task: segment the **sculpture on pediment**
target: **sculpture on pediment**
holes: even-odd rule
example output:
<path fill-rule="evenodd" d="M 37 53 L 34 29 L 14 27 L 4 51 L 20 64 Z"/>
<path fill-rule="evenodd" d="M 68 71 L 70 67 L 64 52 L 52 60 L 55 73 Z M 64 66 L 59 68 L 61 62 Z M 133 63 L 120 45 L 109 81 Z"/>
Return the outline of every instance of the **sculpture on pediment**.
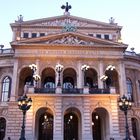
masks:
<path fill-rule="evenodd" d="M 66 36 L 64 36 L 61 38 L 56 40 L 52 40 L 45 43 L 48 44 L 68 44 L 81 45 L 92 45 L 95 43 L 93 42 L 87 42 L 83 40 L 82 40 L 76 36 L 77 37 L 70 35 Z"/>
<path fill-rule="evenodd" d="M 75 32 L 77 29 L 75 26 L 69 23 L 66 23 L 68 24 L 64 24 L 66 25 L 64 26 L 62 31 L 65 32 Z"/>
<path fill-rule="evenodd" d="M 69 6 L 67 1 L 66 3 L 66 6 L 64 5 L 61 6 L 62 9 L 65 9 L 65 12 L 68 12 L 70 8 L 71 9 L 72 8 L 70 4 Z"/>

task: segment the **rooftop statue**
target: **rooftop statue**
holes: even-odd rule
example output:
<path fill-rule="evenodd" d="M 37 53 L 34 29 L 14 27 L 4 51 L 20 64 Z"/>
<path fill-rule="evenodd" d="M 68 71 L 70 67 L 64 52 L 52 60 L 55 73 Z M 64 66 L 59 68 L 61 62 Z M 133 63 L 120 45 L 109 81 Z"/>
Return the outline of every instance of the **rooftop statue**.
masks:
<path fill-rule="evenodd" d="M 69 9 L 73 8 L 71 6 L 70 4 L 69 6 L 67 1 L 66 4 L 67 5 L 62 5 L 61 8 L 64 9 L 65 9 L 65 13 L 63 14 L 69 13 Z"/>

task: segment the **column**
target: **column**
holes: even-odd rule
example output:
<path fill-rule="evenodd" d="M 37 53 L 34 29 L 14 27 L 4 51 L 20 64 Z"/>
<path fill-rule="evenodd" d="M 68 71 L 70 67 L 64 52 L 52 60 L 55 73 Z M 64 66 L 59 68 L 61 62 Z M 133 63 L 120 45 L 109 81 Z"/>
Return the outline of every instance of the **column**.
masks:
<path fill-rule="evenodd" d="M 120 61 L 119 68 L 119 72 L 118 76 L 119 80 L 120 94 L 121 96 L 125 94 L 127 94 L 126 81 L 126 77 L 124 64 L 121 62 Z"/>
<path fill-rule="evenodd" d="M 61 97 L 57 97 L 55 103 L 55 112 L 54 116 L 55 114 L 54 119 L 54 128 L 53 126 L 54 130 L 53 133 L 54 131 L 53 140 L 63 140 L 63 122 L 62 117 L 63 119 L 62 108 L 62 98 Z"/>
<path fill-rule="evenodd" d="M 15 101 L 16 99 L 17 94 L 18 96 L 17 90 L 18 92 L 18 85 L 17 87 L 18 83 L 17 79 L 19 78 L 18 75 L 19 77 L 18 72 L 18 60 L 16 59 L 15 58 L 14 62 L 13 75 L 12 80 L 12 84 L 11 88 L 12 86 L 11 90 L 11 94 L 10 101 Z"/>
<path fill-rule="evenodd" d="M 99 64 L 99 68 L 98 66 L 99 71 L 98 76 L 98 86 L 99 88 L 103 88 L 103 81 L 99 78 L 104 75 L 103 66 L 103 61 L 100 61 Z"/>
<path fill-rule="evenodd" d="M 77 88 L 82 88 L 83 86 L 83 74 L 81 69 L 82 63 L 81 65 L 81 61 L 78 62 L 78 67 L 77 80 Z"/>
<path fill-rule="evenodd" d="M 90 102 L 88 98 L 84 98 L 83 105 L 83 118 L 82 133 L 82 140 L 93 140 L 92 135 L 92 124 L 91 119 L 92 121 L 91 117 L 90 108 Z"/>
<path fill-rule="evenodd" d="M 40 65 L 40 60 L 38 59 L 36 59 L 36 65 L 37 67 L 36 74 L 40 74 L 39 73 L 40 69 L 39 71 Z"/>

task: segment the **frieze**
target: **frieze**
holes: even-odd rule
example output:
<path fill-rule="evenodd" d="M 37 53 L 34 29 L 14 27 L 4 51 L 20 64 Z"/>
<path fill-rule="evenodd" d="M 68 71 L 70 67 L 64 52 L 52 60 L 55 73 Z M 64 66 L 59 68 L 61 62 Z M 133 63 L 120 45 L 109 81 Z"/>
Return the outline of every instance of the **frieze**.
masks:
<path fill-rule="evenodd" d="M 50 21 L 48 21 L 40 23 L 34 24 L 36 26 L 40 25 L 38 26 L 42 25 L 47 26 L 66 26 L 64 25 L 70 23 L 71 25 L 78 26 L 83 26 L 84 27 L 88 25 L 88 23 L 86 22 L 82 22 L 84 21 L 76 20 L 67 18 L 65 19 L 58 19 Z"/>

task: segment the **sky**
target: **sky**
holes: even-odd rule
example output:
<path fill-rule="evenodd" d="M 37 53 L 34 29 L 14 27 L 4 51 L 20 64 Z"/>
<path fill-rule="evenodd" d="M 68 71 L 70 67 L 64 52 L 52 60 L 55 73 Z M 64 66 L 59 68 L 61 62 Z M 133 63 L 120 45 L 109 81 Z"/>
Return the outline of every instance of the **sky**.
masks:
<path fill-rule="evenodd" d="M 71 15 L 80 17 L 94 20 L 108 23 L 110 16 L 114 18 L 116 23 L 121 26 L 123 27 L 121 32 L 122 38 L 123 43 L 128 44 L 128 49 L 126 50 L 130 51 L 130 48 L 135 48 L 135 53 L 140 53 L 140 45 L 139 47 L 140 41 L 140 0 L 80 0 L 27 0 L 0 0 L 0 7 L 1 5 L 0 12 L 0 45 L 4 45 L 5 47 L 3 48 L 8 48 L 10 47 L 10 43 L 12 40 L 12 31 L 10 25 L 10 23 L 14 23 L 18 18 L 20 14 L 23 16 L 23 20 L 25 21 L 37 19 L 63 15 L 64 11 L 64 10 L 61 9 L 61 6 L 66 4 L 67 1 L 72 7 L 73 8 L 69 10 Z"/>

